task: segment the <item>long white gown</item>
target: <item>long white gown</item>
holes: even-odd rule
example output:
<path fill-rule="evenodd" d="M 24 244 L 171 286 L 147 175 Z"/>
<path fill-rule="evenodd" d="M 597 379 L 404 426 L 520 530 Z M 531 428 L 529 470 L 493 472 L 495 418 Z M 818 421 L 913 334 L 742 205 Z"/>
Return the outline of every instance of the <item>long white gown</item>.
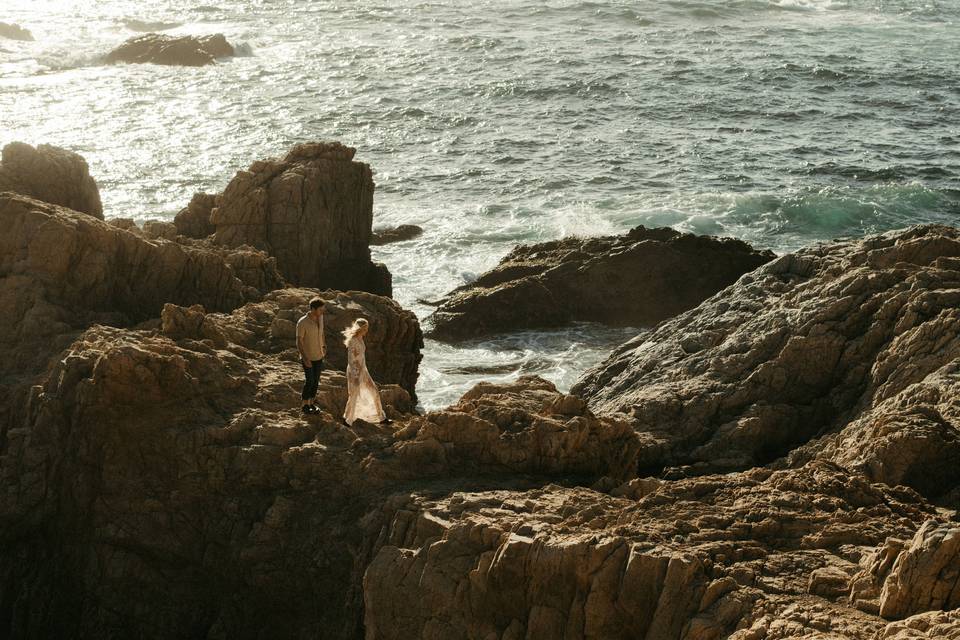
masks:
<path fill-rule="evenodd" d="M 377 387 L 367 369 L 365 362 L 365 344 L 362 337 L 354 336 L 349 339 L 347 346 L 347 366 L 346 371 L 348 394 L 348 399 L 344 414 L 345 421 L 351 426 L 357 418 L 370 423 L 379 423 L 386 419 Z"/>

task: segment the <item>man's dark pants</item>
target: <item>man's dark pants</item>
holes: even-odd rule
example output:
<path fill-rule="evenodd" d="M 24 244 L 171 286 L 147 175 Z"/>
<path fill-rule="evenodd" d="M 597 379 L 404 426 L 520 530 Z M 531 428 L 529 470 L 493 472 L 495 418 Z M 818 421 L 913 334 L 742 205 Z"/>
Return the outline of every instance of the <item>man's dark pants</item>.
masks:
<path fill-rule="evenodd" d="M 315 398 L 317 391 L 321 372 L 323 368 L 323 359 L 311 361 L 311 367 L 306 366 L 301 362 L 304 371 L 305 379 L 302 392 L 302 399 L 306 400 Z"/>

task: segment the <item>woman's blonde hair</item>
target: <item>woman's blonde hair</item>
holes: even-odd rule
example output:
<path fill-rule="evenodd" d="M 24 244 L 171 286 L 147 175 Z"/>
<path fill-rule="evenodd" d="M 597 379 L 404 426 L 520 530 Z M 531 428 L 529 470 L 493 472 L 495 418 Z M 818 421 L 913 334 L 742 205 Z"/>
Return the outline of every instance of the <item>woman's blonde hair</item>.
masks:
<path fill-rule="evenodd" d="M 343 331 L 345 345 L 359 332 L 361 328 L 369 328 L 369 324 L 367 320 L 361 317 L 356 319 L 352 325 Z"/>

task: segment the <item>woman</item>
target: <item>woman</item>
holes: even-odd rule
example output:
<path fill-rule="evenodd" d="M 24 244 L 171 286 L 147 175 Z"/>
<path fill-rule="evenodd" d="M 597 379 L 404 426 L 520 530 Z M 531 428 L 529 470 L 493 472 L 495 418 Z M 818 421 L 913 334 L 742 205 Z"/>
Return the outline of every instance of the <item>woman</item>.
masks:
<path fill-rule="evenodd" d="M 364 337 L 370 328 L 367 319 L 358 318 L 353 325 L 343 332 L 347 349 L 347 366 L 346 370 L 348 393 L 348 399 L 343 417 L 347 424 L 351 425 L 358 419 L 371 423 L 380 423 L 386 419 L 377 388 L 366 367 Z"/>

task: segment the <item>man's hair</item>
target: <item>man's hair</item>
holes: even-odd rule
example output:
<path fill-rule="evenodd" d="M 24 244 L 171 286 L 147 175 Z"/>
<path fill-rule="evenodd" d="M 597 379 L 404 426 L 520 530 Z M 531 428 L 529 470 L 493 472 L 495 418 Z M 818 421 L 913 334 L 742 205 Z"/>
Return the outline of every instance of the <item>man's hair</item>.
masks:
<path fill-rule="evenodd" d="M 324 306 L 324 301 L 318 297 L 315 297 L 309 300 L 309 305 L 311 309 L 316 309 L 320 308 Z"/>

